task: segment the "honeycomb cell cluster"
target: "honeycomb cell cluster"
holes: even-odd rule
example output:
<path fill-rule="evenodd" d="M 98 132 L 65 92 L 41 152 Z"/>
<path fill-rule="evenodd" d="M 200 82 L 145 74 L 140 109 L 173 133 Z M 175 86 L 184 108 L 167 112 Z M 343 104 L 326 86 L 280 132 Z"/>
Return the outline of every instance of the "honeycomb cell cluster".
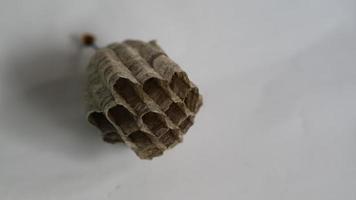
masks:
<path fill-rule="evenodd" d="M 88 121 L 100 130 L 104 141 L 111 143 L 124 142 L 142 159 L 151 159 L 162 154 L 166 150 L 181 142 L 183 136 L 193 124 L 195 116 L 202 104 L 202 98 L 197 87 L 189 80 L 187 75 L 176 63 L 171 60 L 155 41 L 145 42 L 134 40 L 128 40 L 121 43 L 115 43 L 103 48 L 98 49 L 92 57 L 87 69 L 88 77 L 86 95 Z"/>

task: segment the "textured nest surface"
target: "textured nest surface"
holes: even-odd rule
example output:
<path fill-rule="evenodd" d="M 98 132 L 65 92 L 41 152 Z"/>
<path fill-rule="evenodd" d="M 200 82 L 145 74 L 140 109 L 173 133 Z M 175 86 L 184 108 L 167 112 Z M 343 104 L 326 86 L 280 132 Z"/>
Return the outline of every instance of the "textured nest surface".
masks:
<path fill-rule="evenodd" d="M 88 115 L 88 121 L 101 130 L 104 141 L 111 143 L 123 142 L 130 146 L 141 159 L 151 159 L 162 154 L 167 149 L 172 147 L 182 141 L 182 137 L 188 130 L 192 126 L 195 115 L 202 104 L 202 98 L 196 86 L 189 80 L 187 75 L 177 64 L 172 61 L 156 43 L 155 41 L 147 42 L 129 40 L 122 43 L 116 43 L 112 44 L 107 47 L 99 49 L 92 58 L 88 67 L 88 82 L 86 94 Z"/>

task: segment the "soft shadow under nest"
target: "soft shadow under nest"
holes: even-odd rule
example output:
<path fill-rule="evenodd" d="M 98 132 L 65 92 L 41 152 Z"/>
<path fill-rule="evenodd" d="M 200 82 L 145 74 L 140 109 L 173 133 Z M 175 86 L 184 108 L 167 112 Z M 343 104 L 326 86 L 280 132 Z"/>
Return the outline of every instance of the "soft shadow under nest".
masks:
<path fill-rule="evenodd" d="M 2 122 L 4 127 L 10 127 L 11 132 L 10 138 L 19 141 L 25 141 L 23 145 L 32 145 L 39 148 L 44 148 L 50 151 L 62 152 L 67 153 L 71 156 L 83 156 L 83 154 L 89 156 L 100 152 L 100 149 L 105 147 L 105 143 L 101 142 L 98 136 L 98 131 L 92 127 L 86 122 L 82 96 L 83 94 L 84 68 L 87 63 L 88 58 L 83 57 L 82 53 L 82 49 L 78 48 L 74 51 L 68 51 L 68 49 L 62 49 L 46 47 L 38 48 L 38 45 L 33 45 L 37 47 L 30 48 L 30 46 L 14 53 L 14 57 L 8 59 L 7 65 L 3 80 L 7 88 L 11 88 L 11 95 L 1 95 L 7 97 L 2 100 L 1 112 L 8 114 Z M 54 129 L 50 132 L 46 129 Z M 19 125 L 10 125 L 15 123 Z M 60 132 L 61 138 L 58 135 Z"/>

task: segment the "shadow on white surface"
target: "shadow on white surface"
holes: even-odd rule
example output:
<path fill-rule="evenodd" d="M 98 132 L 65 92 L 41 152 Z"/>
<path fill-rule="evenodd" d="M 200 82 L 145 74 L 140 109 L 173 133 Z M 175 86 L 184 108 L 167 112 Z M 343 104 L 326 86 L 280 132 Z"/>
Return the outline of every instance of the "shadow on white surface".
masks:
<path fill-rule="evenodd" d="M 5 82 L 11 95 L 3 95 L 7 97 L 2 100 L 1 113 L 8 113 L 1 120 L 2 128 L 6 130 L 1 134 L 7 134 L 7 138 L 18 142 L 22 145 L 31 146 L 34 150 L 47 151 L 81 159 L 85 157 L 89 158 L 96 154 L 100 154 L 107 146 L 112 147 L 112 145 L 102 142 L 99 131 L 88 123 L 85 117 L 83 97 L 84 67 L 90 59 L 83 54 L 83 50 L 78 42 L 73 45 L 73 49 L 68 49 L 48 45 L 42 42 L 43 46 L 39 44 L 26 46 L 15 53 L 13 57 L 9 58 L 7 69 L 5 76 Z M 120 148 L 125 145 L 114 145 Z"/>

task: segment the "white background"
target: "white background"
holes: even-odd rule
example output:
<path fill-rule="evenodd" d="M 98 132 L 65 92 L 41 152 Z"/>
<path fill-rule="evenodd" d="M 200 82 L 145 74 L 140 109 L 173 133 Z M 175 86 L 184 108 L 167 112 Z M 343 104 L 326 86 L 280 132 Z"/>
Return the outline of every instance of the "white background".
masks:
<path fill-rule="evenodd" d="M 165 199 L 176 200 L 189 199 L 214 200 L 218 199 L 323 200 L 335 199 L 356 200 L 356 2 L 352 0 L 310 0 L 182 1 L 85 0 L 31 1 L 1 0 L 0 5 L 0 200 L 78 200 L 145 199 L 150 200 Z M 184 142 L 153 161 L 141 161 L 124 145 L 112 145 L 102 142 L 98 131 L 85 121 L 81 95 L 82 73 L 93 51 L 79 49 L 76 39 L 83 31 L 97 34 L 99 47 L 129 38 L 147 40 L 156 39 L 172 58 L 180 64 L 189 74 L 191 79 L 199 86 L 204 97 L 204 104 Z"/>

